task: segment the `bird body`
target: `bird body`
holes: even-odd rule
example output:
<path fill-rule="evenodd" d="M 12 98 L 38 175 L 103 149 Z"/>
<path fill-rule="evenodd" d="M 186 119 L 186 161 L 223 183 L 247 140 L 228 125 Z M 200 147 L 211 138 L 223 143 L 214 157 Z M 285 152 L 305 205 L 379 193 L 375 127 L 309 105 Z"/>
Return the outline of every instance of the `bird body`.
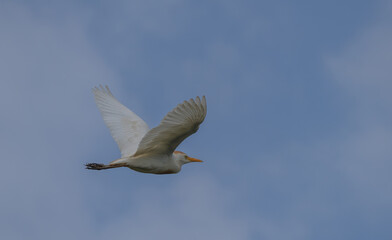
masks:
<path fill-rule="evenodd" d="M 158 126 L 150 130 L 147 124 L 138 116 L 119 102 L 112 94 L 107 86 L 104 89 L 102 86 L 93 89 L 93 91 L 96 103 L 103 117 L 105 123 L 108 127 L 121 152 L 121 158 L 114 161 L 107 165 L 103 164 L 93 163 L 86 164 L 86 169 L 99 170 L 122 167 L 127 167 L 136 171 L 145 173 L 162 174 L 167 174 L 178 173 L 181 169 L 182 165 L 191 162 L 202 162 L 201 160 L 187 156 L 186 154 L 180 151 L 174 151 L 183 140 L 197 131 L 200 125 L 205 119 L 207 107 L 205 97 L 201 98 L 191 99 L 180 104 L 167 114 Z"/>
<path fill-rule="evenodd" d="M 183 164 L 187 163 L 186 159 L 184 156 L 185 154 L 179 151 L 175 151 L 172 155 L 152 154 L 145 154 L 133 157 L 122 158 L 118 160 L 113 161 L 112 164 L 124 163 L 127 167 L 139 172 L 147 173 L 160 174 L 166 174 L 177 173 L 180 171 Z"/>

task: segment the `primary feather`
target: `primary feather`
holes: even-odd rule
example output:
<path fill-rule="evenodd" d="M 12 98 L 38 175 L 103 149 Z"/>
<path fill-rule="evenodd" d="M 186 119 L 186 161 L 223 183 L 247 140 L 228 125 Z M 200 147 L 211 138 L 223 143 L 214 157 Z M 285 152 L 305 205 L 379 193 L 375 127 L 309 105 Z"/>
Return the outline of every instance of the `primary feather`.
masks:
<path fill-rule="evenodd" d="M 183 140 L 197 131 L 200 125 L 205 119 L 207 110 L 206 101 L 204 95 L 201 101 L 199 97 L 196 97 L 196 100 L 192 99 L 189 100 L 177 105 L 173 110 L 166 115 L 158 126 L 152 129 L 143 137 L 135 154 L 135 156 L 153 152 L 159 154 L 171 154 Z"/>
<path fill-rule="evenodd" d="M 136 151 L 139 143 L 145 134 L 149 131 L 149 127 L 143 120 L 130 110 L 119 102 L 112 94 L 107 86 L 103 87 L 101 85 L 98 89 L 98 87 L 93 88 L 93 90 L 95 101 L 102 115 L 103 119 L 105 123 L 109 129 L 112 136 L 116 142 L 121 152 L 122 157 L 133 155 Z"/>
<path fill-rule="evenodd" d="M 104 122 L 110 130 L 112 136 L 118 145 L 121 152 L 122 158 L 130 156 L 136 156 L 148 153 L 151 154 L 163 154 L 167 155 L 172 154 L 177 147 L 183 140 L 197 131 L 200 125 L 204 120 L 206 116 L 207 110 L 206 100 L 204 96 L 201 98 L 191 99 L 178 105 L 166 115 L 158 126 L 150 130 L 147 124 L 138 116 L 119 102 L 112 94 L 107 86 L 103 86 L 93 88 L 94 97 L 97 105 L 102 115 Z"/>

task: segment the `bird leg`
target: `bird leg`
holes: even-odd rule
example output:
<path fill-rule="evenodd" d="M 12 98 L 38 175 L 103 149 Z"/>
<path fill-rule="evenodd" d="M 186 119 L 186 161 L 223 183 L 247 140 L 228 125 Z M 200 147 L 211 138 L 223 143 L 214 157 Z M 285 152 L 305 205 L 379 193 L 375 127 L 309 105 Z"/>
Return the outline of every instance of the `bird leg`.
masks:
<path fill-rule="evenodd" d="M 86 169 L 95 170 L 102 170 L 106 169 L 122 167 L 126 167 L 127 166 L 123 163 L 116 163 L 107 165 L 103 164 L 95 163 L 87 163 L 86 165 L 85 163 Z"/>

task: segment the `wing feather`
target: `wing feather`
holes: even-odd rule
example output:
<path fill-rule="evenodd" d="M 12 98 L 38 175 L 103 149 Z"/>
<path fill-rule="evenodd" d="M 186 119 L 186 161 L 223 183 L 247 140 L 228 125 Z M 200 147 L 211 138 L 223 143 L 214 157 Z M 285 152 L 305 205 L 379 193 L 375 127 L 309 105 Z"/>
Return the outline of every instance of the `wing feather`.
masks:
<path fill-rule="evenodd" d="M 148 125 L 138 116 L 126 107 L 119 102 L 113 95 L 107 86 L 103 87 L 101 86 L 92 89 L 94 95 L 95 101 L 100 111 L 102 116 L 105 123 L 109 129 L 112 136 L 116 142 L 121 152 L 122 157 L 133 155 L 136 151 L 139 144 L 144 135 L 149 131 Z"/>
<path fill-rule="evenodd" d="M 166 115 L 158 126 L 152 129 L 143 137 L 134 156 L 153 152 L 163 154 L 171 154 L 184 139 L 193 134 L 198 130 L 200 124 L 204 121 L 207 112 L 207 108 L 205 96 L 203 96 L 201 101 L 199 97 L 196 97 L 196 100 L 192 99 L 179 104 L 171 111 Z"/>

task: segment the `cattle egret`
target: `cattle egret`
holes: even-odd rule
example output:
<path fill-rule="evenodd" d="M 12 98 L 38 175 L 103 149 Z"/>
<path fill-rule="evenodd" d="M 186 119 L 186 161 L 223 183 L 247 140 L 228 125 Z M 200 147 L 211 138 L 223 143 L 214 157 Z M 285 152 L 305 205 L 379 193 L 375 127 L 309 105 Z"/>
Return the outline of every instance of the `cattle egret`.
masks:
<path fill-rule="evenodd" d="M 85 165 L 87 169 L 98 170 L 108 169 L 122 167 L 127 167 L 139 172 L 157 174 L 169 174 L 178 173 L 181 169 L 182 165 L 191 162 L 202 162 L 201 160 L 190 157 L 186 154 L 180 151 L 175 151 L 179 144 L 185 139 L 196 132 L 206 116 L 207 108 L 205 96 L 201 99 L 198 97 L 189 100 L 177 105 L 173 110 L 168 113 L 157 127 L 150 129 L 146 123 L 138 116 L 119 102 L 112 94 L 107 85 L 104 89 L 103 86 L 93 88 L 94 98 L 105 123 L 109 129 L 121 152 L 121 158 L 113 161 L 108 164 L 89 163 Z"/>

